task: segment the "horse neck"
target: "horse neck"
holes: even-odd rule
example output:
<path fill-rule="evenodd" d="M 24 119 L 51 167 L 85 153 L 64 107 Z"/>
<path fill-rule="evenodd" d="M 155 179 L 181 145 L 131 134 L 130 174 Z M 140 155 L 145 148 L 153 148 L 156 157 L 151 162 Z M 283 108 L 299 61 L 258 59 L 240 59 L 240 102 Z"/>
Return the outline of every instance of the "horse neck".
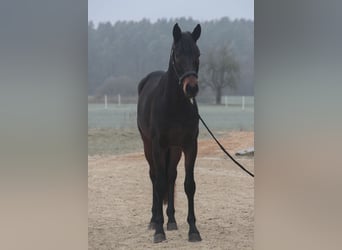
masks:
<path fill-rule="evenodd" d="M 184 95 L 183 95 L 181 87 L 180 87 L 178 82 L 179 80 L 177 75 L 175 72 L 173 67 L 171 63 L 170 62 L 168 70 L 166 71 L 167 81 L 165 81 L 165 86 L 163 95 L 165 99 L 170 105 L 171 107 L 175 107 L 175 108 L 182 104 L 185 99 Z"/>

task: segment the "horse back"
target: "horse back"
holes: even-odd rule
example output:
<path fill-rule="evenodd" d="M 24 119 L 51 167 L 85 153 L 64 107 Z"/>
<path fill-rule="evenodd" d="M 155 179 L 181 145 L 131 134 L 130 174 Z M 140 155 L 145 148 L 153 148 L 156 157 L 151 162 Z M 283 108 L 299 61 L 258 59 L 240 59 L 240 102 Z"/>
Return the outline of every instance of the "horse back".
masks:
<path fill-rule="evenodd" d="M 142 91 L 145 87 L 146 85 L 146 88 L 153 89 L 158 85 L 159 81 L 165 72 L 163 71 L 156 71 L 149 74 L 141 80 L 138 86 L 138 94 L 140 95 Z"/>

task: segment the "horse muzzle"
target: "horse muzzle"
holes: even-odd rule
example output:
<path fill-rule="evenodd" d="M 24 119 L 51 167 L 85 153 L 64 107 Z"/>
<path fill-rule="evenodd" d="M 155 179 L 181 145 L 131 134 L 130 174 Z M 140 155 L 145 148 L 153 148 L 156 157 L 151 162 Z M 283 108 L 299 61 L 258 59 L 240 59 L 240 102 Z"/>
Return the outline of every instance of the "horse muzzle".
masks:
<path fill-rule="evenodd" d="M 180 84 L 184 85 L 183 86 L 183 91 L 185 95 L 189 98 L 192 98 L 196 96 L 199 90 L 198 85 L 197 73 L 194 71 L 190 71 L 183 74 L 183 75 L 180 79 Z"/>

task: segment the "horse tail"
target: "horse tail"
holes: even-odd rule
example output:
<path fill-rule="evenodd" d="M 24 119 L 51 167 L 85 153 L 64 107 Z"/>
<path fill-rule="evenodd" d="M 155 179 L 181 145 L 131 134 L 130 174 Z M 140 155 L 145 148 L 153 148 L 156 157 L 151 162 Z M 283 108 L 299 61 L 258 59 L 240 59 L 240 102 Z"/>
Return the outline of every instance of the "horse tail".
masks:
<path fill-rule="evenodd" d="M 169 169 L 170 155 L 170 149 L 168 149 L 166 153 L 166 166 L 165 164 L 166 168 L 166 180 L 167 184 L 166 191 L 163 198 L 163 203 L 166 204 L 168 203 L 168 197 L 170 185 L 169 181 L 169 177 L 168 173 Z"/>

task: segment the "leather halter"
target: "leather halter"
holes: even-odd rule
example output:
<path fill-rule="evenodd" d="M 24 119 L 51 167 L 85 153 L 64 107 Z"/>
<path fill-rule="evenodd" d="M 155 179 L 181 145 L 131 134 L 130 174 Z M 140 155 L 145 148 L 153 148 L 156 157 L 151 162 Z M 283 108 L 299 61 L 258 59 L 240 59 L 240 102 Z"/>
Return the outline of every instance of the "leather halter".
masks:
<path fill-rule="evenodd" d="M 174 53 L 174 49 L 172 48 L 171 52 L 172 60 L 172 64 L 177 77 L 178 77 L 179 83 L 179 85 L 182 85 L 183 84 L 183 80 L 187 77 L 190 76 L 196 76 L 194 77 L 198 78 L 198 76 L 197 72 L 192 70 L 193 71 L 188 71 L 184 73 L 181 75 L 179 75 L 179 74 L 176 67 L 175 62 Z"/>

